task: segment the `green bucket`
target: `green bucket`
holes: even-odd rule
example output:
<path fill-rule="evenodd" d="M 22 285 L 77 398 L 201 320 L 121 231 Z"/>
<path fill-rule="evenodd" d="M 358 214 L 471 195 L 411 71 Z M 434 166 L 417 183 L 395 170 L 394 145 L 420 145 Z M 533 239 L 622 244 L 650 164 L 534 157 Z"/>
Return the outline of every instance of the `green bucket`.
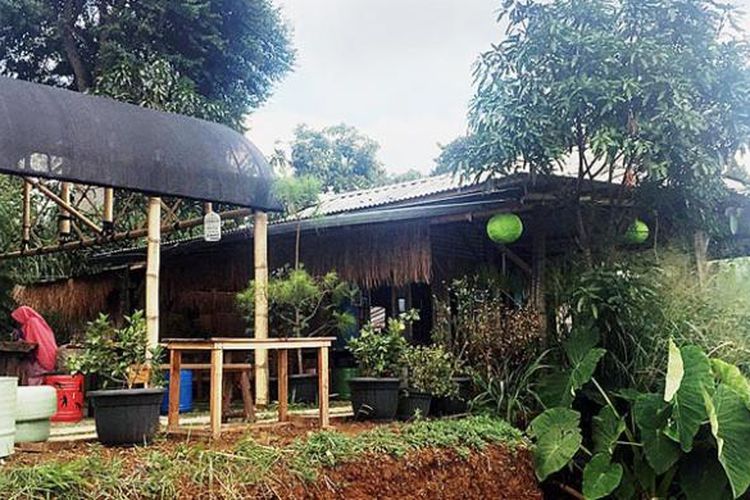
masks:
<path fill-rule="evenodd" d="M 357 368 L 334 368 L 332 371 L 332 385 L 333 393 L 337 394 L 338 399 L 345 400 L 349 400 L 351 397 L 351 391 L 349 381 L 352 378 L 357 376 Z"/>

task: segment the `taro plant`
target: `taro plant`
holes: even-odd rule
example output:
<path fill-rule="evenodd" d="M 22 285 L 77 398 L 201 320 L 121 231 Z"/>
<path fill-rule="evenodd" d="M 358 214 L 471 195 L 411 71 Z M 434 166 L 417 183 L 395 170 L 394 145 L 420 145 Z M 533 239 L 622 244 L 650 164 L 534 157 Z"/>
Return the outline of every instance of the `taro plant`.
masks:
<path fill-rule="evenodd" d="M 82 353 L 69 356 L 66 361 L 66 366 L 71 373 L 94 374 L 100 377 L 103 387 L 132 388 L 142 369 L 153 363 L 157 365 L 163 356 L 163 349 L 159 346 L 149 350 L 148 345 L 145 316 L 142 311 L 136 311 L 130 316 L 125 316 L 125 325 L 121 328 L 117 328 L 112 324 L 108 315 L 100 314 L 95 321 L 89 322 L 84 335 Z M 161 371 L 157 369 L 150 369 L 150 382 L 153 387 L 163 385 Z"/>
<path fill-rule="evenodd" d="M 439 397 L 449 397 L 458 395 L 458 388 L 452 379 L 455 374 L 457 364 L 452 354 L 440 346 L 410 346 L 404 351 L 403 360 L 407 370 L 407 385 L 409 389 Z"/>
<path fill-rule="evenodd" d="M 403 357 L 408 345 L 403 334 L 409 324 L 419 319 L 418 311 L 412 309 L 399 315 L 395 318 L 389 318 L 384 331 L 377 331 L 371 322 L 362 328 L 360 337 L 350 339 L 346 348 L 351 352 L 358 364 L 360 375 L 364 377 L 398 377 L 403 366 Z"/>
<path fill-rule="evenodd" d="M 544 480 L 554 475 L 564 480 L 566 470 L 582 471 L 582 494 L 591 499 L 613 496 L 617 498 L 737 498 L 746 493 L 750 484 L 750 460 L 745 449 L 750 439 L 750 383 L 736 366 L 708 356 L 696 345 L 679 346 L 669 340 L 666 376 L 660 392 L 639 392 L 628 387 L 605 391 L 595 375 L 598 366 L 607 351 L 599 346 L 599 336 L 594 328 L 577 328 L 563 345 L 564 369 L 547 377 L 546 401 L 552 405 L 532 421 L 527 431 L 533 442 L 537 478 Z M 595 416 L 591 419 L 583 418 L 579 408 Z"/>

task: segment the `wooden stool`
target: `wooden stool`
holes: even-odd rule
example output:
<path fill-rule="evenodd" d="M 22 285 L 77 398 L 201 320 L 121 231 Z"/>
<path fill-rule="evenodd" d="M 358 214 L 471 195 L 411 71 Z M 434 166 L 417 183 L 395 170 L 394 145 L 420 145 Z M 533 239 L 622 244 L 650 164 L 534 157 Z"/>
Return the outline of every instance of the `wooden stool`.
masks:
<path fill-rule="evenodd" d="M 222 395 L 222 422 L 226 422 L 230 418 L 237 416 L 242 416 L 246 422 L 252 423 L 255 422 L 255 407 L 251 382 L 250 369 L 243 368 L 237 371 L 233 371 L 223 380 Z M 232 412 L 231 405 L 235 387 L 239 388 L 243 403 L 243 409 L 241 413 Z M 227 352 L 225 362 L 232 364 L 236 355 L 241 354 L 234 352 Z"/>

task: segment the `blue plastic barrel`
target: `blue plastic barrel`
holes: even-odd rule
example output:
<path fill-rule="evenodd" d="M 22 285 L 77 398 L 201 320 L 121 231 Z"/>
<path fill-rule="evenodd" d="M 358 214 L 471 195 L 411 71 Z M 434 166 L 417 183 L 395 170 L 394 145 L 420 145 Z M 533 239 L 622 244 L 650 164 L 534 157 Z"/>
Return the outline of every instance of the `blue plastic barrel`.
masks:
<path fill-rule="evenodd" d="M 193 408 L 193 395 L 192 391 L 193 379 L 193 375 L 191 370 L 180 370 L 180 387 L 179 410 L 180 413 L 190 412 Z M 168 412 L 169 402 L 169 371 L 165 375 L 167 392 L 165 392 L 161 407 L 161 414 L 165 416 Z"/>

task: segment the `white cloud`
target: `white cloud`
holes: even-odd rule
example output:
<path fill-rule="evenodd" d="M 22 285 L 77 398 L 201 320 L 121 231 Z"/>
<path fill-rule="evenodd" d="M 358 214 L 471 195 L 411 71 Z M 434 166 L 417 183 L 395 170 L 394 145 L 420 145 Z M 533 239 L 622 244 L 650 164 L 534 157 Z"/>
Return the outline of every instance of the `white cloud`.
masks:
<path fill-rule="evenodd" d="M 276 140 L 288 141 L 295 126 L 303 122 L 318 127 L 344 122 L 358 128 L 381 144 L 381 159 L 389 171 L 402 172 L 413 167 L 428 173 L 439 150 L 437 142 L 445 143 L 464 132 L 467 105 L 472 93 L 471 65 L 479 54 L 501 38 L 502 33 L 495 23 L 497 0 L 287 0 L 280 3 L 294 28 L 298 57 L 296 70 L 281 83 L 270 101 L 249 118 L 250 136 L 265 153 L 271 151 Z"/>

